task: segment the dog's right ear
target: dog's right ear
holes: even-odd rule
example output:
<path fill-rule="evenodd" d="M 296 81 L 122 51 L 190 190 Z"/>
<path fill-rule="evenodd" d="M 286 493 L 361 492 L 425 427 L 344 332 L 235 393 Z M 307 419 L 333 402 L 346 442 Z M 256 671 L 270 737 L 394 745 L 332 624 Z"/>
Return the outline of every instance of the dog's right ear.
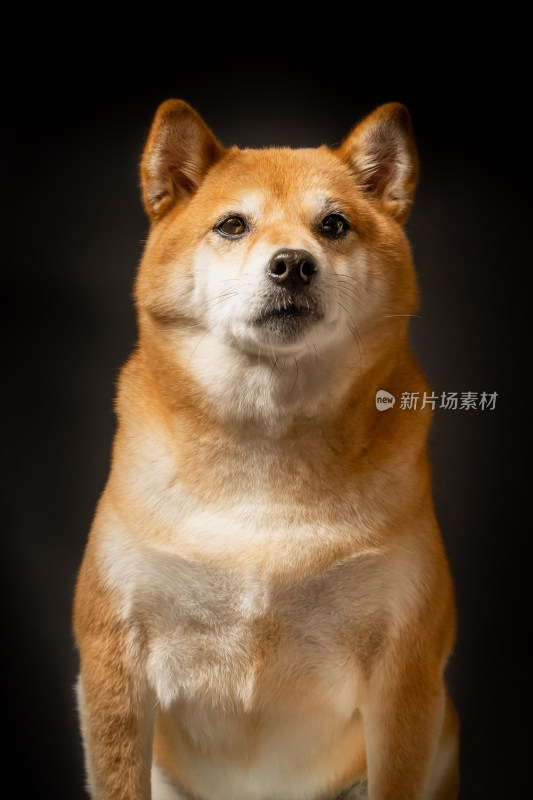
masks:
<path fill-rule="evenodd" d="M 141 177 L 144 205 L 149 216 L 153 219 L 161 218 L 175 203 L 189 198 L 196 190 L 210 167 L 221 158 L 225 151 L 197 113 L 185 101 L 170 99 L 161 104 L 157 110 L 148 136 L 141 163 Z"/>

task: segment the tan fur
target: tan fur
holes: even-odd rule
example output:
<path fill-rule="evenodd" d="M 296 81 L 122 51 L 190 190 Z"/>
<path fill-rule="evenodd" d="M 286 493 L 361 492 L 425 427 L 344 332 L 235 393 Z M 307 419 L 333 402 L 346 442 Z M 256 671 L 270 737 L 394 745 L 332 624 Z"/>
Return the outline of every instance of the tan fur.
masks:
<path fill-rule="evenodd" d="M 224 150 L 194 110 L 181 101 L 169 100 L 156 113 L 142 160 L 143 197 L 152 226 L 135 286 L 140 342 L 121 374 L 116 403 L 118 422 L 111 472 L 95 518 L 76 591 L 74 622 L 81 658 L 80 705 L 90 791 L 97 800 L 149 800 L 151 747 L 166 788 L 153 798 L 193 796 L 199 800 L 330 800 L 359 781 L 369 781 L 348 795 L 378 800 L 455 800 L 458 790 L 456 716 L 443 683 L 443 670 L 453 644 L 455 620 L 452 583 L 431 500 L 431 475 L 426 442 L 431 410 L 376 409 L 375 392 L 430 392 L 408 348 L 408 319 L 417 307 L 417 286 L 402 224 L 409 213 L 418 167 L 408 112 L 398 104 L 382 106 L 358 125 L 337 150 Z M 306 250 L 318 265 L 304 301 L 317 310 L 294 336 L 280 321 L 267 330 L 260 316 L 275 295 L 267 269 L 273 254 L 287 248 Z M 340 212 L 350 222 L 347 234 L 325 237 L 321 226 L 326 215 Z M 244 218 L 247 231 L 239 238 L 220 234 L 220 221 L 232 215 Z"/>
<path fill-rule="evenodd" d="M 146 757 L 149 752 L 149 743 L 141 728 L 143 702 L 140 698 L 141 690 L 137 687 L 138 677 L 135 673 L 135 661 L 130 659 L 127 649 L 127 627 L 117 619 L 112 596 L 100 581 L 90 546 L 85 554 L 84 565 L 78 581 L 74 605 L 77 637 L 81 655 L 81 672 L 84 681 L 79 687 L 81 704 L 83 708 L 86 754 L 89 780 L 94 796 L 111 797 L 121 800 L 133 797 L 150 798 L 146 788 L 149 777 L 149 764 Z"/>

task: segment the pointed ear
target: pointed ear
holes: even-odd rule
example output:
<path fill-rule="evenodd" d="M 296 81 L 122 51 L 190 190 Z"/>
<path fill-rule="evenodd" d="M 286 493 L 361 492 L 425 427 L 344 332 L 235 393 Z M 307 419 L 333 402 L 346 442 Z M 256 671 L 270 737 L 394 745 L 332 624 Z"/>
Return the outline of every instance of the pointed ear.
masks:
<path fill-rule="evenodd" d="M 225 151 L 193 108 L 182 100 L 170 99 L 161 104 L 156 113 L 148 136 L 141 163 L 141 177 L 144 204 L 147 212 L 152 219 L 160 218 L 177 202 L 187 199 L 195 192 L 210 167 L 221 158 Z"/>
<path fill-rule="evenodd" d="M 385 211 L 402 224 L 407 219 L 412 201 L 418 173 L 418 161 L 409 111 L 400 103 L 389 103 L 378 108 L 357 125 L 338 149 L 336 154 L 350 166 L 358 182 L 366 193 L 380 202 Z"/>

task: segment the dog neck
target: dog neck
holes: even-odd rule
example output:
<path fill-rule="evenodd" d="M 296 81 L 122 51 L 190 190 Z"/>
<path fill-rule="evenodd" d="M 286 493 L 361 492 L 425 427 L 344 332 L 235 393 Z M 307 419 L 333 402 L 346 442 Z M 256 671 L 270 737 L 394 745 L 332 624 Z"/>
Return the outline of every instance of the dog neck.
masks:
<path fill-rule="evenodd" d="M 132 481 L 144 503 L 159 518 L 162 509 L 172 510 L 188 498 L 219 511 L 244 507 L 270 519 L 276 508 L 283 519 L 289 508 L 302 520 L 324 513 L 350 517 L 352 505 L 357 505 L 360 515 L 386 520 L 397 505 L 400 494 L 418 503 L 419 489 L 411 485 L 416 465 L 423 452 L 431 411 L 378 410 L 375 393 L 382 388 L 398 397 L 401 390 L 423 391 L 425 383 L 410 354 L 405 338 L 397 337 L 387 349 L 365 341 L 365 358 L 360 360 L 358 347 L 343 358 L 318 352 L 327 364 L 316 377 L 316 356 L 302 355 L 277 367 L 240 351 L 227 352 L 211 342 L 204 359 L 190 366 L 201 346 L 177 347 L 175 332 L 167 338 L 153 334 L 143 325 L 139 347 L 121 373 L 116 407 L 119 421 L 111 469 L 117 497 L 127 496 L 126 488 Z M 375 494 L 381 498 L 379 510 L 367 499 Z M 392 492 L 389 475 L 400 475 Z"/>
<path fill-rule="evenodd" d="M 399 390 L 398 375 L 412 374 L 411 383 L 418 382 L 419 374 L 409 352 L 406 323 L 398 322 L 397 329 L 388 331 L 388 347 L 383 346 L 383 331 L 367 337 L 363 343 L 351 341 L 342 347 L 308 348 L 302 346 L 299 351 L 251 353 L 203 331 L 194 334 L 173 328 L 163 332 L 154 328 L 159 322 L 143 320 L 137 360 L 143 375 L 141 382 L 153 397 L 158 396 L 165 413 L 182 425 L 183 420 L 195 420 L 204 430 L 206 425 L 224 432 L 225 437 L 253 436 L 274 440 L 296 436 L 299 430 L 319 429 L 347 413 L 358 420 L 361 428 L 367 428 L 376 415 L 375 396 L 378 389 Z"/>

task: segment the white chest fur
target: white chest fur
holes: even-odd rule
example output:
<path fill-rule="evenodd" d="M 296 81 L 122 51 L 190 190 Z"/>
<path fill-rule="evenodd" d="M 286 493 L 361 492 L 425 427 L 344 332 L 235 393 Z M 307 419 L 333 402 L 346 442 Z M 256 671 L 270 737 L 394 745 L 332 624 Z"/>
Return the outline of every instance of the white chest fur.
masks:
<path fill-rule="evenodd" d="M 344 681 L 334 681 L 336 689 L 354 674 L 358 655 L 354 641 L 364 631 L 366 648 L 370 627 L 384 624 L 387 609 L 383 602 L 387 577 L 381 567 L 381 557 L 370 552 L 342 560 L 316 574 L 295 578 L 290 575 L 273 576 L 256 568 L 245 573 L 228 565 L 205 563 L 167 551 L 123 546 L 119 551 L 114 547 L 113 569 L 109 572 L 123 599 L 123 616 L 141 625 L 149 643 L 148 672 L 160 704 L 167 709 L 175 702 L 197 700 L 211 707 L 231 708 L 249 711 L 253 706 L 257 681 L 279 675 L 287 685 L 301 674 L 314 681 L 331 683 L 333 670 L 345 672 Z M 353 712 L 336 693 L 335 700 L 349 713 Z"/>
<path fill-rule="evenodd" d="M 386 609 L 374 603 L 384 586 L 378 558 L 371 554 L 341 561 L 321 573 L 292 583 L 285 578 L 278 581 L 257 575 L 239 576 L 229 568 L 210 567 L 169 554 L 151 554 L 148 558 L 159 579 L 150 586 L 138 587 L 148 628 L 148 677 L 170 729 L 178 730 L 181 769 L 194 786 L 202 787 L 207 798 L 215 787 L 217 797 L 254 797 L 260 786 L 263 794 L 269 785 L 273 796 L 291 797 L 291 781 L 300 793 L 303 781 L 314 787 L 331 779 L 329 762 L 323 764 L 324 754 L 354 737 L 353 722 L 357 715 L 360 673 L 378 649 L 387 621 Z M 228 778 L 224 789 L 220 784 L 220 773 Z"/>
<path fill-rule="evenodd" d="M 326 537 L 337 544 L 348 535 L 345 529 L 329 530 L 318 523 L 282 530 L 278 519 L 272 529 L 249 528 L 238 518 L 211 527 L 206 516 L 181 519 L 179 544 L 156 547 L 133 540 L 118 517 L 108 508 L 105 513 L 109 533 L 99 552 L 109 583 L 121 599 L 121 615 L 148 644 L 148 672 L 161 706 L 168 709 L 175 701 L 199 699 L 211 706 L 232 707 L 247 711 L 253 706 L 257 681 L 269 679 L 281 670 L 286 683 L 294 670 L 307 673 L 314 681 L 331 683 L 332 672 L 345 671 L 344 680 L 350 683 L 358 665 L 368 663 L 393 613 L 397 622 L 409 600 L 405 592 L 405 560 L 388 552 L 353 545 L 353 553 L 324 566 L 314 555 Z M 243 550 L 250 554 L 247 563 L 241 558 Z M 218 541 L 222 549 L 217 552 L 213 542 Z M 411 590 L 417 577 L 411 573 Z M 295 568 L 286 570 L 285 560 Z"/>
<path fill-rule="evenodd" d="M 286 577 L 278 581 L 256 574 L 243 577 L 235 572 L 166 554 L 145 555 L 144 578 L 148 559 L 157 578 L 151 586 L 137 586 L 136 595 L 143 608 L 137 611 L 133 600 L 133 617 L 144 616 L 149 634 L 149 673 L 161 705 L 167 709 L 176 701 L 198 701 L 210 708 L 248 712 L 254 708 L 258 682 L 269 682 L 276 674 L 276 692 L 284 684 L 297 683 L 302 676 L 314 682 L 331 681 L 333 667 L 354 675 L 357 653 L 346 647 L 347 636 L 353 639 L 373 621 L 382 623 L 385 609 L 376 607 L 371 597 L 381 580 L 376 571 L 375 557 L 367 556 L 342 562 L 321 574 L 289 583 Z M 366 579 L 361 581 L 361 572 L 366 572 Z"/>

